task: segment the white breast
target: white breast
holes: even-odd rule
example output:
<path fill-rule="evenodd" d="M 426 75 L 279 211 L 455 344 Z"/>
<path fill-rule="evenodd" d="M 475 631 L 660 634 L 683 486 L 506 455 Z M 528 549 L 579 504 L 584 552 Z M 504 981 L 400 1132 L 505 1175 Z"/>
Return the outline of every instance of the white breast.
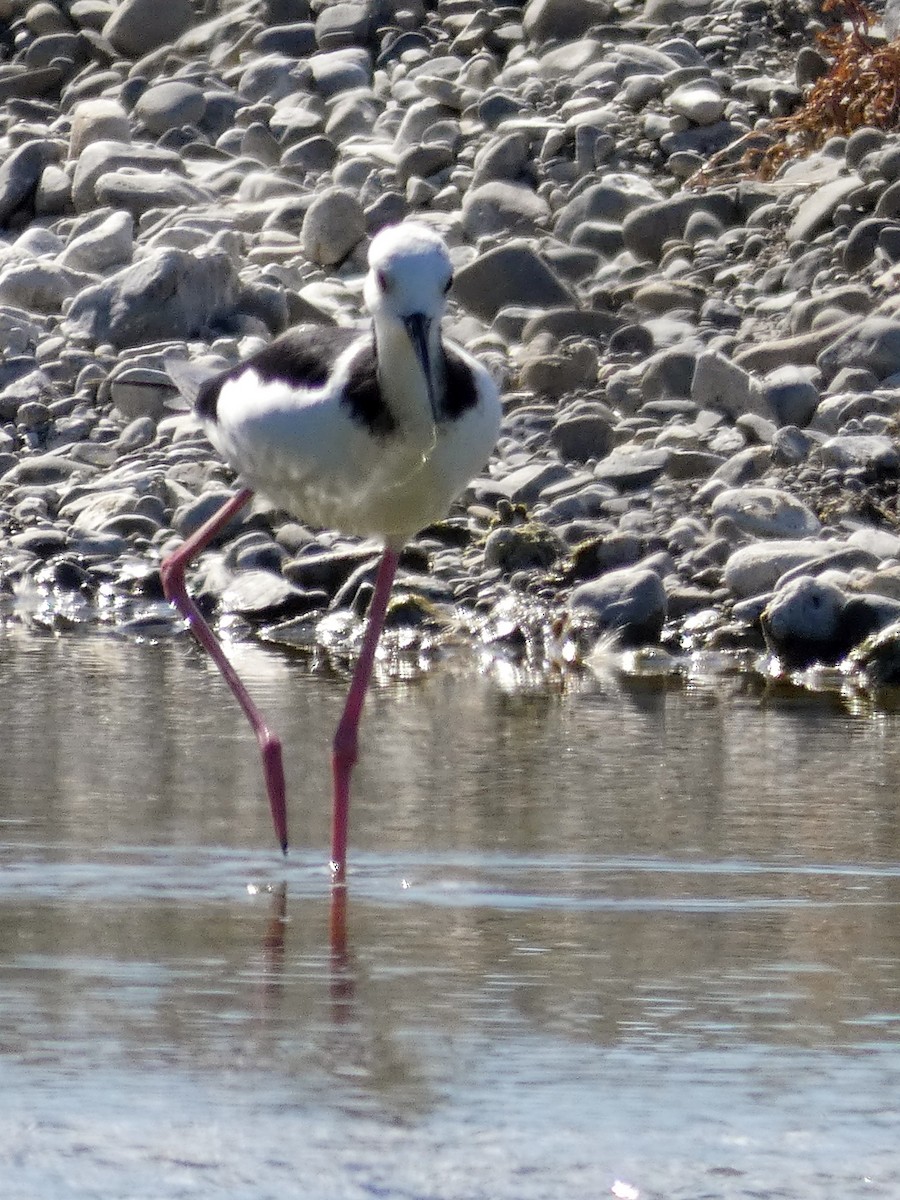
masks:
<path fill-rule="evenodd" d="M 353 535 L 376 535 L 399 545 L 424 526 L 442 519 L 466 483 L 483 468 L 499 434 L 500 406 L 496 388 L 485 369 L 465 355 L 467 364 L 476 372 L 478 403 L 459 417 L 413 434 L 401 428 L 379 435 L 355 419 L 341 402 L 348 363 L 338 366 L 326 386 L 314 389 L 296 388 L 282 381 L 264 382 L 251 370 L 224 384 L 218 397 L 217 420 L 206 425 L 212 441 L 250 486 L 278 506 L 313 527 L 334 528 Z"/>

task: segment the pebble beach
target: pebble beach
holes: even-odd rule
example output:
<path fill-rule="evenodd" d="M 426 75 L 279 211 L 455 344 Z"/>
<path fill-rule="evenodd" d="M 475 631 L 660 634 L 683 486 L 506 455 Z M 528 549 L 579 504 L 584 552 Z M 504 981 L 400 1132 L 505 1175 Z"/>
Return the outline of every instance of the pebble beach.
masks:
<path fill-rule="evenodd" d="M 505 419 L 495 455 L 444 522 L 422 531 L 405 552 L 389 622 L 394 643 L 421 655 L 461 641 L 539 670 L 573 666 L 600 653 L 627 655 L 635 670 L 824 671 L 863 687 L 900 682 L 900 513 L 898 509 L 900 377 L 900 134 L 864 126 L 782 166 L 773 178 L 696 184 L 711 156 L 794 110 L 829 65 L 815 41 L 827 18 L 803 4 L 762 0 L 320 1 L 72 0 L 0 0 L 0 583 L 3 620 L 61 632 L 104 624 L 139 637 L 181 634 L 183 624 L 162 599 L 159 562 L 234 492 L 236 482 L 179 401 L 162 363 L 172 352 L 228 367 L 293 324 L 351 325 L 364 319 L 362 287 L 369 241 L 382 227 L 410 217 L 437 228 L 450 246 L 456 272 L 446 332 L 480 358 L 502 384 Z M 301 525 L 260 500 L 197 565 L 191 584 L 207 610 L 233 631 L 314 653 L 352 649 L 371 588 L 379 547 Z"/>

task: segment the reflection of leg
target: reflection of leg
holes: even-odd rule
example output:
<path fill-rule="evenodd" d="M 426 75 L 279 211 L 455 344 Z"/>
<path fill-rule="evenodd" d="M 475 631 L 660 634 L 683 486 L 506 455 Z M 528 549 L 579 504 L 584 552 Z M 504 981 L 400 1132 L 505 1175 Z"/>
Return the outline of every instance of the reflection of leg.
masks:
<path fill-rule="evenodd" d="M 378 571 L 369 607 L 367 624 L 359 659 L 356 665 L 342 715 L 334 738 L 332 759 L 334 788 L 333 809 L 331 869 L 335 883 L 342 882 L 345 876 L 351 775 L 357 757 L 358 729 L 366 693 L 372 672 L 377 646 L 384 623 L 389 598 L 399 559 L 399 554 L 388 546 L 384 552 Z"/>
<path fill-rule="evenodd" d="M 220 509 L 178 549 L 161 564 L 161 574 L 165 595 L 186 619 L 195 638 L 212 658 L 239 703 L 253 730 L 260 749 L 266 786 L 276 833 L 283 852 L 287 852 L 287 829 L 285 784 L 280 740 L 271 731 L 224 652 L 222 647 L 187 591 L 185 580 L 185 570 L 189 562 L 206 547 L 219 532 L 251 499 L 253 492 L 245 487 Z"/>
<path fill-rule="evenodd" d="M 348 887 L 342 882 L 332 884 L 330 899 L 329 922 L 330 950 L 330 990 L 332 1021 L 335 1027 L 345 1026 L 353 1020 L 356 1015 L 355 1001 L 356 993 L 356 977 L 348 946 L 347 923 Z M 346 1047 L 342 1041 L 339 1057 L 343 1060 L 346 1053 Z"/>

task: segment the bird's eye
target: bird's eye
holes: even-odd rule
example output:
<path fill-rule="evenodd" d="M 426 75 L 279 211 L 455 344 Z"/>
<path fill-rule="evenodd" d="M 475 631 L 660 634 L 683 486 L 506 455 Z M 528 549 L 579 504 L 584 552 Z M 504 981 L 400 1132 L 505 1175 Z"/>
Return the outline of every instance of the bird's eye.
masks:
<path fill-rule="evenodd" d="M 449 293 L 453 283 L 453 276 L 451 275 L 447 280 L 444 286 L 443 290 L 445 294 Z"/>
<path fill-rule="evenodd" d="M 390 279 L 386 272 L 382 270 L 378 270 L 376 276 L 379 288 L 383 293 L 387 293 L 390 291 L 391 283 Z"/>

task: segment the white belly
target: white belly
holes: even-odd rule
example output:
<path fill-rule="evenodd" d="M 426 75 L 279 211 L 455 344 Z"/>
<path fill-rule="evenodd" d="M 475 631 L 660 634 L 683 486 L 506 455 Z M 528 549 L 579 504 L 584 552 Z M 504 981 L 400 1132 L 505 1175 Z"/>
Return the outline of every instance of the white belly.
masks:
<path fill-rule="evenodd" d="M 478 405 L 456 420 L 440 423 L 426 438 L 413 441 L 399 432 L 377 436 L 350 420 L 332 399 L 313 400 L 299 406 L 294 392 L 288 405 L 274 384 L 262 390 L 260 400 L 249 406 L 224 387 L 219 402 L 219 420 L 207 430 L 219 450 L 249 485 L 273 503 L 309 525 L 364 536 L 377 535 L 394 544 L 402 543 L 423 527 L 445 517 L 455 497 L 484 466 L 497 438 L 499 405 Z"/>

